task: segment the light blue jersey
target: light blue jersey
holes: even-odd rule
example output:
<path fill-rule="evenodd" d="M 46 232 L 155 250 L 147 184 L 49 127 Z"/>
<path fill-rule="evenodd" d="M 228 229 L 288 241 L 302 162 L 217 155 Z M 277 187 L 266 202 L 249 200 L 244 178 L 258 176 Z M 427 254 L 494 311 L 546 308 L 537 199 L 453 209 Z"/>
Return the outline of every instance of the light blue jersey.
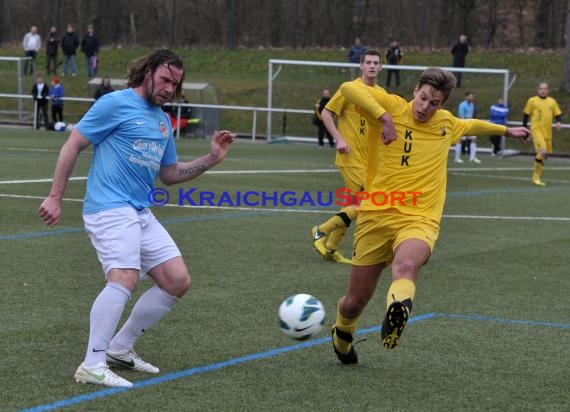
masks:
<path fill-rule="evenodd" d="M 168 118 L 161 108 L 150 104 L 131 89 L 127 89 L 105 95 L 98 100 L 76 126 L 79 132 L 92 143 L 94 150 L 93 160 L 88 176 L 87 187 L 83 210 L 83 215 L 110 209 L 129 206 L 139 210 L 152 206 L 148 198 L 161 167 L 169 166 L 178 162 L 171 126 Z"/>
<path fill-rule="evenodd" d="M 470 119 L 474 118 L 475 112 L 475 106 L 473 102 L 470 102 L 466 100 L 463 100 L 459 105 L 458 113 L 458 117 L 462 119 Z"/>

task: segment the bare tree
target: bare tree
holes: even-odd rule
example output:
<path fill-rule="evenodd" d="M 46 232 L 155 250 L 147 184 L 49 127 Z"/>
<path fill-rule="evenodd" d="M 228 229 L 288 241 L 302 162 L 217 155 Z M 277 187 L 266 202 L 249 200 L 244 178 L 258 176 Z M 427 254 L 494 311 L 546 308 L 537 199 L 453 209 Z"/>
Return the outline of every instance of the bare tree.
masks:
<path fill-rule="evenodd" d="M 498 0 L 489 0 L 488 21 L 488 35 L 486 40 L 486 44 L 485 46 L 488 50 L 492 44 L 493 44 L 499 22 L 497 14 Z"/>
<path fill-rule="evenodd" d="M 566 9 L 566 57 L 564 71 L 564 85 L 567 92 L 570 92 L 570 0 L 567 0 Z"/>

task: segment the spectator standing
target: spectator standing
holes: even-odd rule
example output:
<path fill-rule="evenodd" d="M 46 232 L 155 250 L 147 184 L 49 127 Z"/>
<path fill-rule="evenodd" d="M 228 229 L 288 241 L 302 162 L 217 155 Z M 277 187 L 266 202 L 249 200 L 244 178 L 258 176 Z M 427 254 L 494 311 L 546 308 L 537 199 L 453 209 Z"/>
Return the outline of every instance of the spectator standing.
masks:
<path fill-rule="evenodd" d="M 38 75 L 35 83 L 32 89 L 32 96 L 35 102 L 36 109 L 35 112 L 35 128 L 38 129 L 40 128 L 40 116 L 43 117 L 44 125 L 45 128 L 48 129 L 48 106 L 49 86 L 44 83 L 43 75 Z"/>
<path fill-rule="evenodd" d="M 26 59 L 24 66 L 24 75 L 33 75 L 35 72 L 37 54 L 41 47 L 41 38 L 37 31 L 38 31 L 36 26 L 32 26 L 29 31 L 24 37 L 22 42 L 25 53 L 25 57 L 29 57 L 32 59 Z"/>
<path fill-rule="evenodd" d="M 55 26 L 51 26 L 46 46 L 46 56 L 47 74 L 57 74 L 58 61 L 57 63 L 59 43 L 59 39 L 57 33 L 57 29 Z"/>
<path fill-rule="evenodd" d="M 109 77 L 110 76 L 104 76 L 101 81 L 101 83 L 97 88 L 94 97 L 95 100 L 99 99 L 102 96 L 106 94 L 110 93 L 114 91 L 113 87 L 111 85 L 111 81 Z"/>
<path fill-rule="evenodd" d="M 318 143 L 319 147 L 324 147 L 324 137 L 326 133 L 328 139 L 329 145 L 332 149 L 336 146 L 333 138 L 329 131 L 326 128 L 322 120 L 321 115 L 322 111 L 330 100 L 331 98 L 329 89 L 324 89 L 321 98 L 315 103 L 314 110 L 314 118 L 313 122 L 318 128 Z"/>
<path fill-rule="evenodd" d="M 77 67 L 76 52 L 79 45 L 79 40 L 72 24 L 68 24 L 66 32 L 62 37 L 61 41 L 61 45 L 64 56 L 63 65 L 63 75 L 66 76 L 70 68 L 72 76 L 76 76 L 77 72 Z"/>
<path fill-rule="evenodd" d="M 54 124 L 59 121 L 59 122 L 63 122 L 63 105 L 64 89 L 62 85 L 59 77 L 55 76 L 51 82 L 51 87 L 49 92 L 49 96 L 51 101 L 51 113 L 52 121 Z"/>
<path fill-rule="evenodd" d="M 98 63 L 99 41 L 97 36 L 94 31 L 94 25 L 88 25 L 87 32 L 83 38 L 81 44 L 81 51 L 84 53 L 85 57 L 87 76 L 89 77 L 93 77 L 96 75 Z"/>
<path fill-rule="evenodd" d="M 469 51 L 469 47 L 466 35 L 463 34 L 459 36 L 458 41 L 452 46 L 451 53 L 453 56 L 452 66 L 455 67 L 461 68 L 465 67 L 466 61 L 466 57 Z M 456 83 L 456 87 L 461 87 L 462 77 L 462 72 L 454 72 L 457 81 Z"/>
<path fill-rule="evenodd" d="M 457 143 L 455 147 L 455 157 L 454 161 L 457 163 L 464 163 L 461 158 L 462 148 L 463 145 L 467 145 L 469 152 L 469 161 L 478 164 L 482 162 L 476 157 L 477 149 L 477 137 L 474 135 L 461 136 L 460 142 Z M 473 92 L 467 92 L 465 95 L 465 99 L 459 104 L 458 111 L 458 117 L 461 119 L 474 119 L 476 111 L 475 104 L 475 96 Z"/>
<path fill-rule="evenodd" d="M 504 99 L 501 97 L 491 106 L 490 111 L 490 122 L 495 124 L 506 125 L 507 123 L 507 118 L 509 110 L 505 103 Z M 491 135 L 490 138 L 492 145 L 492 156 L 502 155 L 501 142 L 501 135 Z"/>
<path fill-rule="evenodd" d="M 360 38 L 356 38 L 354 43 L 349 50 L 348 55 L 348 59 L 349 63 L 352 63 L 360 65 L 360 58 L 361 54 L 365 51 L 365 47 L 362 44 Z M 357 75 L 357 68 L 350 68 L 351 76 L 352 81 Z"/>
<path fill-rule="evenodd" d="M 401 64 L 403 57 L 403 53 L 399 46 L 398 41 L 394 41 L 390 44 L 390 48 L 386 52 L 385 56 L 387 64 L 392 65 L 397 65 Z M 390 87 L 392 75 L 394 75 L 396 80 L 396 87 L 399 88 L 400 86 L 400 71 L 396 69 L 388 69 L 386 87 Z"/>

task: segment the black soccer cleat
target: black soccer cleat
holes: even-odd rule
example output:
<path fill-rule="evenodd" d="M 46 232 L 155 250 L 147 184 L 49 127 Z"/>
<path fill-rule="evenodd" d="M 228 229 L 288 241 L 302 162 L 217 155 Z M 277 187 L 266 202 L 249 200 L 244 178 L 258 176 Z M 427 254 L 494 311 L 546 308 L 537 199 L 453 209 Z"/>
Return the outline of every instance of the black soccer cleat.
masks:
<path fill-rule="evenodd" d="M 350 333 L 344 332 L 340 330 L 333 326 L 331 333 L 333 338 L 332 341 L 334 351 L 337 357 L 341 363 L 346 364 L 358 364 L 358 357 L 355 350 L 353 345 L 351 345 L 350 350 L 346 355 L 338 351 L 334 344 L 334 335 L 336 334 L 338 338 L 347 342 L 352 343 L 354 337 Z"/>
<path fill-rule="evenodd" d="M 394 349 L 399 344 L 399 340 L 408 320 L 412 305 L 411 299 L 407 299 L 403 302 L 395 301 L 389 306 L 382 324 L 381 333 L 381 337 L 383 345 L 386 349 Z"/>

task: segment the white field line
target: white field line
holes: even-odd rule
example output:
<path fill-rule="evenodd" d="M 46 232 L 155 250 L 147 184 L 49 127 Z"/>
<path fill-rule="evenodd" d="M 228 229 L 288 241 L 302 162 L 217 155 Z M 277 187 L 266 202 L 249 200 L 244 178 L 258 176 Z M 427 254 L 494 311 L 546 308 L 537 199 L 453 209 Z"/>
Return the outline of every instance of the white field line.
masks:
<path fill-rule="evenodd" d="M 247 207 L 217 206 L 200 206 L 167 204 L 163 206 L 157 206 L 154 208 L 163 207 L 179 207 L 193 209 L 207 209 L 218 210 L 241 211 L 285 212 L 292 213 L 312 213 L 329 214 L 334 213 L 334 210 L 318 209 L 304 209 L 282 208 Z M 570 217 L 532 216 L 508 216 L 486 215 L 443 215 L 443 218 L 462 219 L 498 220 L 525 221 L 553 221 L 570 222 Z M 42 200 L 46 198 L 43 196 L 38 196 L 6 194 L 0 193 L 0 197 Z M 63 201 L 74 202 L 83 202 L 83 199 L 64 198 Z"/>
<path fill-rule="evenodd" d="M 48 178 L 44 179 L 36 179 L 20 180 L 0 181 L 0 184 L 17 184 L 38 183 L 50 183 L 54 180 L 51 178 Z M 72 177 L 68 180 L 73 181 L 80 181 L 87 180 L 87 177 Z"/>
<path fill-rule="evenodd" d="M 505 176 L 497 175 L 491 175 L 474 173 L 458 172 L 450 172 L 449 174 L 460 176 L 471 176 L 484 177 L 490 179 L 513 180 L 522 181 L 526 181 L 530 182 L 532 178 L 528 177 Z M 570 180 L 547 179 L 546 178 L 547 182 L 558 183 L 566 183 L 564 184 L 570 183 Z"/>
<path fill-rule="evenodd" d="M 245 174 L 293 174 L 316 173 L 338 173 L 337 169 L 325 168 L 327 169 L 300 169 L 280 170 L 282 169 L 268 170 L 264 169 L 258 170 L 211 170 L 206 172 L 207 174 L 218 175 Z M 532 171 L 531 167 L 500 167 L 496 168 L 449 168 L 447 173 L 468 172 L 472 174 L 478 174 L 475 172 L 488 171 Z M 52 182 L 52 178 L 47 178 L 43 179 L 10 180 L 0 181 L 0 184 L 14 184 L 37 183 L 45 183 Z M 548 167 L 548 170 L 570 170 L 570 167 L 564 167 Z M 81 177 L 73 177 L 69 179 L 78 181 L 87 179 L 86 175 Z M 485 177 L 498 177 L 495 175 L 482 175 Z M 514 177 L 511 179 L 524 180 L 524 178 L 518 178 Z M 568 181 L 560 180 L 559 182 L 568 183 Z"/>
<path fill-rule="evenodd" d="M 206 174 L 218 174 L 222 175 L 245 174 L 295 174 L 318 173 L 338 173 L 338 169 L 293 169 L 289 170 L 249 170 L 215 171 L 207 171 Z M 51 178 L 43 178 L 41 179 L 9 180 L 0 181 L 0 184 L 16 184 L 39 183 L 51 183 L 53 179 Z M 68 180 L 76 181 L 87 180 L 87 176 L 82 176 L 78 177 L 72 177 Z"/>

